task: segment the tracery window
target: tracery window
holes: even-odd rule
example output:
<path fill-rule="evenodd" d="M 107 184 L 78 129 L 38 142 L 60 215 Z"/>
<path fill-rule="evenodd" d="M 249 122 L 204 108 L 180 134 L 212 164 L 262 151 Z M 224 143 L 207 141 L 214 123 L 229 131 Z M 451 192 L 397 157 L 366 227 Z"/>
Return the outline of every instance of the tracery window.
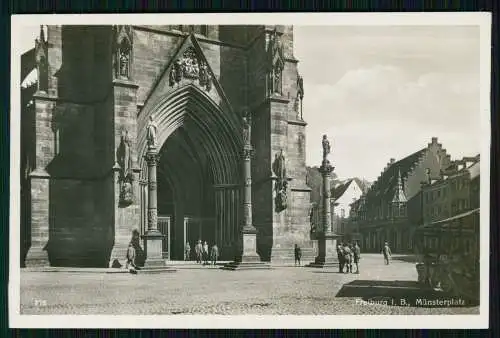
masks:
<path fill-rule="evenodd" d="M 198 34 L 206 36 L 208 36 L 208 25 L 177 25 L 173 26 L 175 30 L 178 30 L 182 32 Z"/>

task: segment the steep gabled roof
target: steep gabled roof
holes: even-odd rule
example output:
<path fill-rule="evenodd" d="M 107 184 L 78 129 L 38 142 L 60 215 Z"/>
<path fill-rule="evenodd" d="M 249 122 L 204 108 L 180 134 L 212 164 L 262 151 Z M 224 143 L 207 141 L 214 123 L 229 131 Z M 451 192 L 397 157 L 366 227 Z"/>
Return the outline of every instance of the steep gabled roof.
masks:
<path fill-rule="evenodd" d="M 353 181 L 353 179 L 349 179 L 344 183 L 339 185 L 333 189 L 332 190 L 332 197 L 335 201 L 336 200 L 342 196 Z"/>
<path fill-rule="evenodd" d="M 480 163 L 478 160 L 477 162 L 471 165 L 467 170 L 468 170 L 470 174 L 470 178 L 473 179 L 480 175 Z"/>
<path fill-rule="evenodd" d="M 398 175 L 400 175 L 401 180 L 407 178 L 413 167 L 425 153 L 428 148 L 424 148 L 400 160 L 395 162 L 388 167 L 386 169 L 377 180 L 370 188 L 367 193 L 367 199 L 369 200 L 372 198 L 382 199 L 386 201 L 392 201 L 397 190 L 398 186 Z"/>

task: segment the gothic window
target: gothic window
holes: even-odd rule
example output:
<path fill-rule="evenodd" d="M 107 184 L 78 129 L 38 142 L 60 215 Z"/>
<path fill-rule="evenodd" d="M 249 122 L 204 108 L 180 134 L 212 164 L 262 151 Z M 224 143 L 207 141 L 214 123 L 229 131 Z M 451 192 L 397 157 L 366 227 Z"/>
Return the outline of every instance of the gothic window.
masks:
<path fill-rule="evenodd" d="M 345 218 L 345 209 L 342 208 L 341 211 L 341 217 L 344 218 Z"/>
<path fill-rule="evenodd" d="M 54 133 L 54 150 L 56 155 L 58 155 L 60 152 L 60 132 L 59 128 L 57 128 Z"/>
<path fill-rule="evenodd" d="M 42 91 L 47 92 L 48 88 L 48 66 L 46 61 L 45 56 L 41 56 L 39 62 L 38 72 L 39 72 L 38 78 L 39 86 L 39 90 Z"/>
<path fill-rule="evenodd" d="M 208 25 L 201 25 L 200 28 L 200 33 L 205 36 L 208 36 Z"/>
<path fill-rule="evenodd" d="M 404 204 L 400 204 L 399 207 L 399 215 L 404 217 L 405 215 L 406 217 L 406 205 Z"/>

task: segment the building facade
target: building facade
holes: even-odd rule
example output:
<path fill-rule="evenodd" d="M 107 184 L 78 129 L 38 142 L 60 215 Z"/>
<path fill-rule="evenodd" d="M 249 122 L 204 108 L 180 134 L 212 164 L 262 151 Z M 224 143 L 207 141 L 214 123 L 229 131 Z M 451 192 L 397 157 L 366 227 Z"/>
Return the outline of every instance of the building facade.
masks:
<path fill-rule="evenodd" d="M 442 171 L 441 176 L 436 180 L 429 179 L 426 183 L 422 185 L 423 207 L 423 221 L 421 225 L 424 228 L 446 225 L 451 228 L 475 229 L 479 229 L 480 192 L 479 188 L 480 184 L 480 159 L 479 155 L 475 157 L 466 157 L 461 160 L 453 161 L 448 168 Z M 460 250 L 467 254 L 471 252 L 478 244 L 473 241 L 474 236 L 470 236 L 463 241 L 458 237 L 454 238 L 455 243 L 451 243 L 450 250 L 457 250 L 460 243 L 464 244 Z M 437 236 L 428 243 L 423 243 L 426 248 L 435 249 L 439 245 Z M 464 231 L 463 236 L 468 236 Z"/>
<path fill-rule="evenodd" d="M 369 189 L 353 206 L 352 214 L 354 225 L 358 228 L 361 235 L 361 247 L 368 252 L 380 252 L 384 242 L 388 242 L 393 252 L 412 252 L 412 234 L 415 228 L 422 223 L 422 203 L 421 184 L 431 177 L 439 177 L 441 170 L 447 169 L 451 162 L 450 156 L 434 136 L 428 146 L 398 161 L 391 159 L 378 178 Z"/>
<path fill-rule="evenodd" d="M 293 257 L 293 244 L 310 247 L 309 189 L 306 184 L 305 147 L 305 122 L 302 113 L 303 84 L 293 52 L 293 26 L 182 26 L 43 26 L 34 49 L 23 56 L 23 78 L 35 69 L 38 81 L 21 89 L 22 103 L 22 183 L 22 233 L 21 258 L 29 265 L 82 266 L 108 266 L 113 260 L 124 260 L 131 231 L 136 228 L 144 233 L 149 217 L 158 217 L 159 228 L 166 236 L 162 247 L 167 259 L 182 259 L 185 242 L 199 239 L 218 244 L 223 259 L 233 259 L 240 249 L 242 167 L 243 127 L 242 116 L 251 111 L 251 141 L 255 150 L 252 161 L 253 222 L 258 231 L 257 240 L 258 252 L 263 260 Z M 154 123 L 159 151 L 157 184 L 158 196 L 157 214 L 147 213 L 148 185 L 146 154 L 147 127 Z"/>
<path fill-rule="evenodd" d="M 333 205 L 332 212 L 332 223 L 337 230 L 337 234 L 343 235 L 347 241 L 351 236 L 357 232 L 356 226 L 351 226 L 350 218 L 351 212 L 351 207 L 352 203 L 360 198 L 363 193 L 363 190 L 356 179 L 350 179 L 345 182 L 338 185 L 333 189 L 332 194 Z"/>

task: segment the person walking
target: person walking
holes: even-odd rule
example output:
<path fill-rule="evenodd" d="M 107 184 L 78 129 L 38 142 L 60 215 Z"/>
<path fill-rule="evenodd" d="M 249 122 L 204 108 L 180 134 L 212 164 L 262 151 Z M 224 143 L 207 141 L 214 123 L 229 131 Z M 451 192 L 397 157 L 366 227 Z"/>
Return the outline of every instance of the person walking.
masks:
<path fill-rule="evenodd" d="M 202 249 L 203 264 L 206 265 L 208 264 L 209 254 L 209 249 L 208 245 L 206 241 L 205 240 Z"/>
<path fill-rule="evenodd" d="M 384 259 L 385 265 L 389 265 L 390 261 L 390 257 L 392 256 L 392 253 L 390 248 L 387 241 L 386 243 L 385 241 L 384 246 L 382 249 L 382 253 L 384 257 Z"/>
<path fill-rule="evenodd" d="M 202 245 L 201 240 L 198 240 L 198 241 L 195 247 L 196 262 L 198 263 L 202 263 Z"/>
<path fill-rule="evenodd" d="M 344 256 L 344 260 L 346 267 L 346 273 L 352 273 L 352 253 L 347 243 L 345 243 L 343 248 Z"/>
<path fill-rule="evenodd" d="M 211 264 L 215 266 L 216 265 L 219 254 L 219 252 L 218 247 L 216 243 L 214 243 L 211 249 L 210 256 L 211 254 Z"/>
<path fill-rule="evenodd" d="M 343 249 L 343 243 L 341 243 L 337 245 L 337 253 L 339 264 L 339 273 L 343 273 L 344 271 L 344 265 L 345 265 Z"/>
<path fill-rule="evenodd" d="M 301 266 L 301 255 L 302 257 L 301 249 L 296 243 L 295 246 L 294 250 L 295 262 L 295 266 L 297 266 L 297 261 L 298 263 L 298 265 Z"/>
<path fill-rule="evenodd" d="M 360 248 L 358 242 L 356 242 L 352 249 L 353 253 L 354 263 L 356 267 L 356 274 L 359 274 L 359 268 L 360 252 Z"/>
<path fill-rule="evenodd" d="M 184 256 L 185 255 L 184 259 L 185 261 L 189 261 L 191 256 L 191 248 L 189 242 L 190 241 L 187 241 L 185 247 L 185 252 Z"/>

